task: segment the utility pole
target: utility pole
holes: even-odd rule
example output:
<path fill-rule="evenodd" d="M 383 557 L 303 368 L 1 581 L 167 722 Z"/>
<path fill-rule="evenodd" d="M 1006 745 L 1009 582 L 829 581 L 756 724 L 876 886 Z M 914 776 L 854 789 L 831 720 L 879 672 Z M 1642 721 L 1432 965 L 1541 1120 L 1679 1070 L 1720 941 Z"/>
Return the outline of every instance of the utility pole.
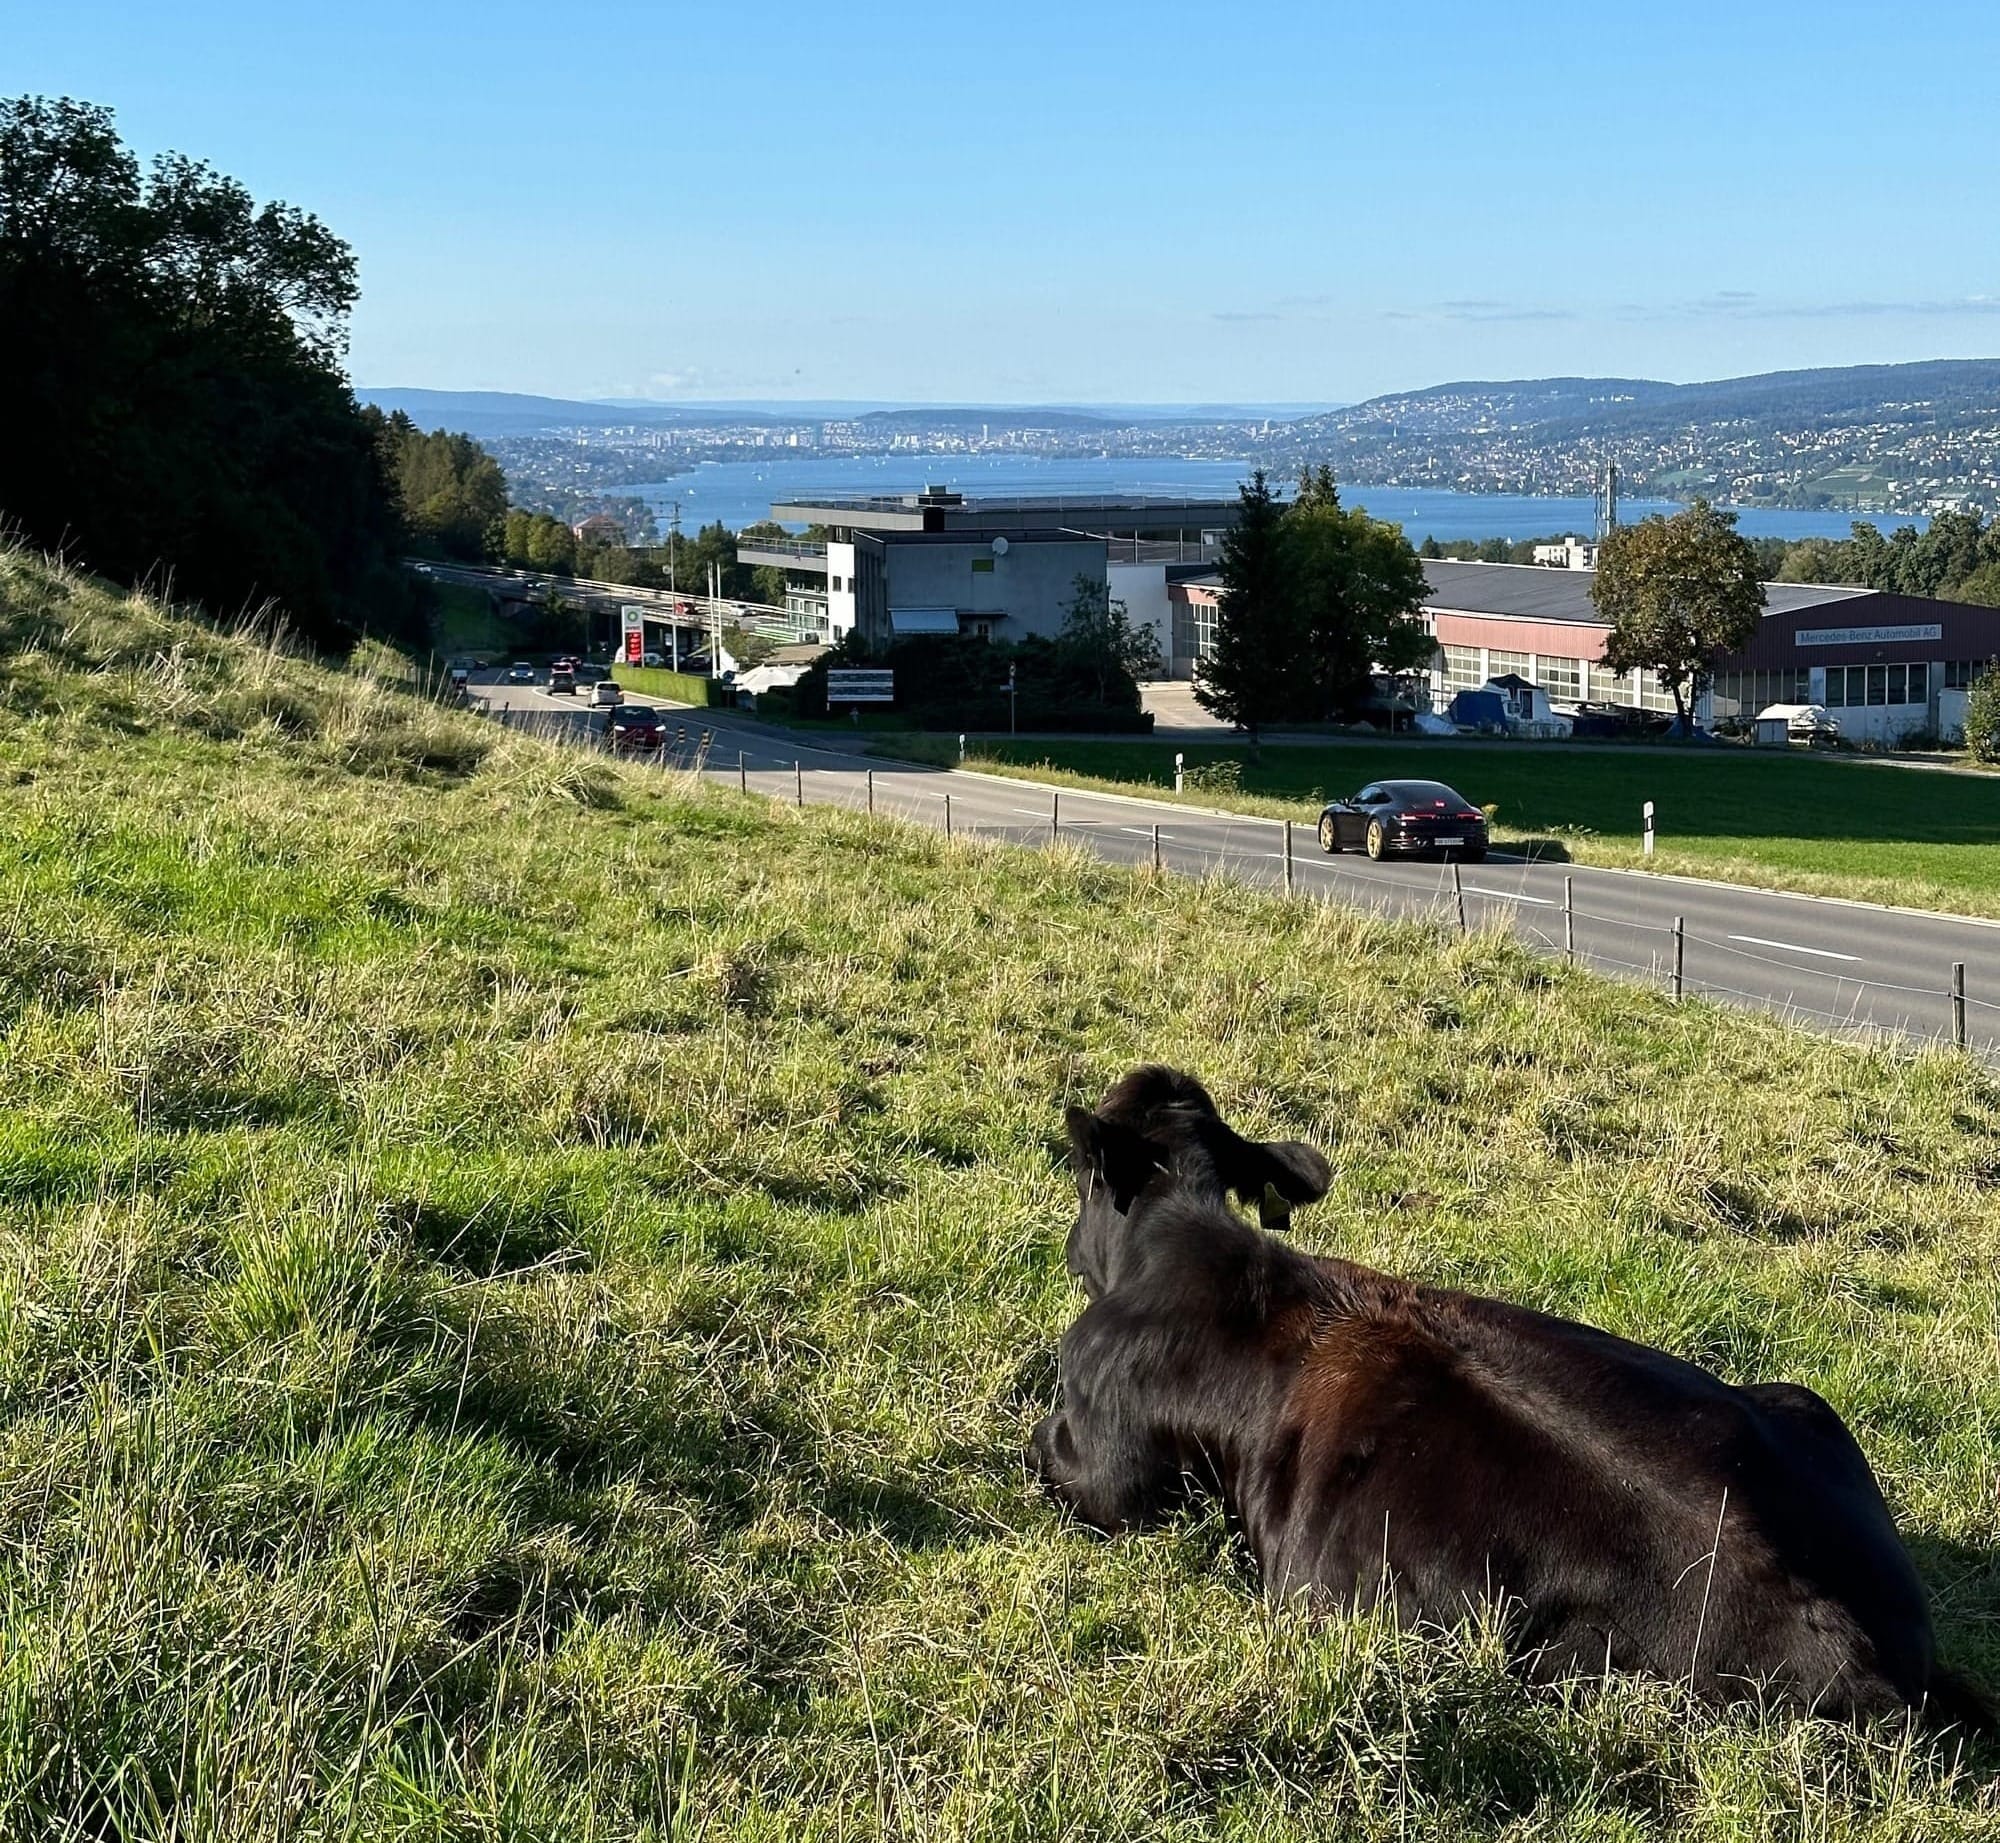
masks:
<path fill-rule="evenodd" d="M 669 531 L 670 635 L 670 660 L 672 669 L 677 673 L 680 668 L 680 611 L 677 596 L 676 567 L 677 540 L 679 521 L 679 502 L 674 500 Z"/>

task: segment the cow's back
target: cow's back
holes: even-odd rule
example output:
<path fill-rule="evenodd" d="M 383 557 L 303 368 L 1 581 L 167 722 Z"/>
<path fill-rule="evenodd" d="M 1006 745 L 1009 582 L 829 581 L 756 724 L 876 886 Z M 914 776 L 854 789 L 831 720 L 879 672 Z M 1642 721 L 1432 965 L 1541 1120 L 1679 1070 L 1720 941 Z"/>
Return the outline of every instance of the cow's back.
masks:
<path fill-rule="evenodd" d="M 1715 1694 L 1773 1682 L 1796 1697 L 1862 1710 L 1918 1698 L 1930 1673 L 1929 1626 L 1920 1587 L 1860 1453 L 1829 1408 L 1806 1390 L 1737 1390 L 1691 1364 L 1580 1325 L 1491 1301 L 1409 1287 L 1329 1262 L 1331 1306 L 1291 1355 L 1292 1381 L 1234 1495 L 1271 1591 L 1351 1604 L 1386 1598 L 1405 1617 L 1453 1620 L 1485 1601 L 1506 1604 L 1514 1643 L 1548 1674 L 1616 1668 L 1691 1679 Z"/>

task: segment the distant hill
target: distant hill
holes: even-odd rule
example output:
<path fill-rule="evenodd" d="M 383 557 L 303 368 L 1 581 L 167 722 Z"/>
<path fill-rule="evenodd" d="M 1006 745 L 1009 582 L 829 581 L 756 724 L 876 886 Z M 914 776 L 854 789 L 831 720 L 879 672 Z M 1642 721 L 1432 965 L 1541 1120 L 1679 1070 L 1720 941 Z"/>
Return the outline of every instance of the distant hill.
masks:
<path fill-rule="evenodd" d="M 1471 491 L 1586 492 L 1607 459 L 1618 462 L 1629 490 L 1683 497 L 1699 492 L 1733 501 L 1918 512 L 1958 505 L 1991 509 L 2000 499 L 2000 360 L 1981 359 L 1797 370 L 1686 384 L 1643 379 L 1566 377 L 1530 380 L 1462 381 L 1377 398 L 1274 430 L 1271 458 L 1280 465 L 1325 461 L 1356 484 L 1433 485 Z"/>
<path fill-rule="evenodd" d="M 769 414 L 714 405 L 608 403 L 558 399 L 519 393 L 400 388 L 356 387 L 355 397 L 391 413 L 400 409 L 424 429 L 446 428 L 478 437 L 532 434 L 560 428 L 628 426 L 649 423 L 671 426 L 697 425 L 717 420 L 724 411 L 735 424 L 771 424 L 781 419 Z"/>
<path fill-rule="evenodd" d="M 2000 408 L 2000 360 L 1940 360 L 1906 364 L 1807 369 L 1685 384 L 1642 379 L 1569 377 L 1506 381 L 1460 381 L 1379 397 L 1289 425 L 1302 438 L 1385 421 L 1424 422 L 1464 430 L 1495 427 L 1593 428 L 1606 434 L 1621 429 L 1653 429 L 1690 421 L 1781 420 L 1798 426 L 1832 417 L 1902 420 L 1991 413 Z"/>

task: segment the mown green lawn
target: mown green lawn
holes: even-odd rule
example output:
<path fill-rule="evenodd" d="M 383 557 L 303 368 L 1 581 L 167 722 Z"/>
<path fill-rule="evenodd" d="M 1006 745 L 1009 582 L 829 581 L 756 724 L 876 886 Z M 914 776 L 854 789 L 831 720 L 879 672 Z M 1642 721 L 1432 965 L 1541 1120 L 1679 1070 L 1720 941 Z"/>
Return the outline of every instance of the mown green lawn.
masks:
<path fill-rule="evenodd" d="M 1524 1686 L 1482 1632 L 1411 1634 L 1260 1606 L 1220 1519 L 1107 1543 L 1062 1522 L 1019 1462 L 1078 1298 L 1065 1272 L 1061 1111 L 1146 1057 L 1195 1067 L 1247 1130 L 1310 1138 L 1334 1158 L 1335 1190 L 1297 1223 L 1305 1244 L 1586 1318 L 1745 1378 L 1804 1380 L 1848 1415 L 1921 1562 L 1951 1658 L 2000 1681 L 2000 1083 L 1962 1058 L 1863 1051 L 1537 961 L 1496 936 L 1457 937 L 1052 854 L 987 849 L 839 811 L 791 809 L 548 748 L 412 699 L 379 655 L 365 677 L 313 668 L 0 556 L 0 1836 L 42 1839 L 1326 1839 L 1974 1839 L 2000 1827 L 1990 1773 L 1908 1733 L 1686 1708 L 1669 1685 Z"/>
<path fill-rule="evenodd" d="M 1643 803 L 1656 806 L 1656 870 L 2000 917 L 2000 778 L 1744 750 L 1669 751 L 1406 743 L 1266 746 L 1258 763 L 1239 745 L 983 740 L 974 749 L 980 765 L 1040 777 L 1170 792 L 1177 748 L 1198 782 L 1186 795 L 1192 801 L 1311 819 L 1324 799 L 1353 793 L 1369 780 L 1395 776 L 1444 780 L 1476 804 L 1497 806 L 1497 837 L 1590 863 L 1640 867 Z M 956 759 L 955 742 L 915 739 L 883 746 L 942 762 Z"/>

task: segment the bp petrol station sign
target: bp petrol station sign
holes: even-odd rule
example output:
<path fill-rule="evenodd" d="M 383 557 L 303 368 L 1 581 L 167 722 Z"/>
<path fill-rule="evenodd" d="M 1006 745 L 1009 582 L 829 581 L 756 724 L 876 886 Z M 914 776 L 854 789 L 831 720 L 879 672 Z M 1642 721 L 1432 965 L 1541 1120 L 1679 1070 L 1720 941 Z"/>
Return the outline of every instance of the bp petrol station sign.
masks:
<path fill-rule="evenodd" d="M 850 668 L 828 670 L 826 698 L 828 705 L 890 704 L 894 702 L 894 674 L 892 669 L 863 669 Z"/>
<path fill-rule="evenodd" d="M 644 651 L 644 621 L 645 609 L 643 605 L 625 604 L 621 606 L 622 630 L 622 656 L 627 663 L 636 665 L 642 662 Z"/>

